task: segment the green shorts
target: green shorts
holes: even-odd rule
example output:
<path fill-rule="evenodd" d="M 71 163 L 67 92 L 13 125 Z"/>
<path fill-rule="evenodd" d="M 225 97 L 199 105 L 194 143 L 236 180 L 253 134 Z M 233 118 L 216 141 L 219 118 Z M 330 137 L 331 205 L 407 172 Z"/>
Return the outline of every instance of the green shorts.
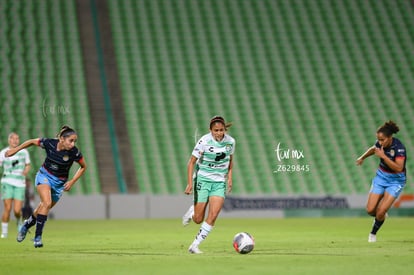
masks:
<path fill-rule="evenodd" d="M 203 181 L 197 180 L 196 186 L 194 194 L 194 201 L 195 203 L 200 202 L 208 202 L 208 198 L 212 196 L 214 196 L 225 197 L 226 187 L 226 186 L 225 182 L 219 182 Z"/>
<path fill-rule="evenodd" d="M 8 184 L 2 184 L 1 187 L 1 192 L 2 200 L 9 199 L 14 199 L 24 201 L 25 197 L 25 187 L 18 187 Z"/>

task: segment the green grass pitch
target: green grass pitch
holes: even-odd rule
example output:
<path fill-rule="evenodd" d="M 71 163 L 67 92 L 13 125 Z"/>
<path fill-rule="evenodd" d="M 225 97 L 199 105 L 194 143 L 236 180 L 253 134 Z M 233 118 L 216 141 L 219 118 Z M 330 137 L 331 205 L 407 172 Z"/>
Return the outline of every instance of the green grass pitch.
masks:
<path fill-rule="evenodd" d="M 31 240 L 34 228 L 23 243 L 17 243 L 14 234 L 17 228 L 10 223 L 9 239 L 0 239 L 0 274 L 170 274 L 354 274 L 412 274 L 414 267 L 414 218 L 389 217 L 378 234 L 376 243 L 368 243 L 367 238 L 372 222 L 372 218 L 297 218 L 275 219 L 219 219 L 214 229 L 200 248 L 204 253 L 200 255 L 188 254 L 187 249 L 199 228 L 195 223 L 183 228 L 180 219 L 71 221 L 49 220 L 46 225 L 43 239 L 45 247 L 35 249 Z M 245 255 L 237 254 L 232 247 L 232 238 L 239 231 L 247 231 L 255 237 L 256 245 L 252 253 Z"/>

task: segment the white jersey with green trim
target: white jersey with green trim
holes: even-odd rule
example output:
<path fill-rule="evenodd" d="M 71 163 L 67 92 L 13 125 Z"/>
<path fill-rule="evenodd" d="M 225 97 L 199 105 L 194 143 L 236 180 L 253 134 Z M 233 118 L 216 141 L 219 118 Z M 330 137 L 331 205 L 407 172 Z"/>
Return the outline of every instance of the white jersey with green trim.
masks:
<path fill-rule="evenodd" d="M 235 139 L 230 136 L 225 134 L 221 141 L 216 141 L 210 132 L 202 137 L 197 143 L 193 150 L 192 155 L 198 159 L 197 170 L 197 177 L 202 180 L 218 182 L 225 182 L 228 171 L 230 160 L 230 156 L 234 154 L 235 148 Z"/>
<path fill-rule="evenodd" d="M 3 168 L 3 175 L 1 179 L 1 184 L 7 184 L 12 185 L 18 187 L 26 187 L 25 178 L 23 174 L 24 168 L 25 170 L 26 165 L 30 164 L 30 157 L 28 152 L 25 148 L 21 150 L 14 155 L 10 157 L 5 157 L 5 152 L 10 149 L 5 147 L 0 153 L 0 164 Z"/>

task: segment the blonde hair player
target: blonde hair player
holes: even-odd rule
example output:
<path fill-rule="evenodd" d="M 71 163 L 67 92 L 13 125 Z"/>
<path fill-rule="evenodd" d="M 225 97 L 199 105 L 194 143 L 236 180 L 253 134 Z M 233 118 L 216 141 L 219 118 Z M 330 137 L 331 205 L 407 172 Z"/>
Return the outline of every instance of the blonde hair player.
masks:
<path fill-rule="evenodd" d="M 378 128 L 376 134 L 377 140 L 374 146 L 370 147 L 366 152 L 357 159 L 356 164 L 361 165 L 366 158 L 375 154 L 380 160 L 379 166 L 374 177 L 369 194 L 366 209 L 368 214 L 375 217 L 371 232 L 369 233 L 368 242 L 376 242 L 376 234 L 383 224 L 387 216 L 387 212 L 401 193 L 406 183 L 406 151 L 405 147 L 399 139 L 392 136 L 399 131 L 399 127 L 394 122 L 390 120 Z"/>
<path fill-rule="evenodd" d="M 0 153 L 0 167 L 3 167 L 3 175 L 1 179 L 1 194 L 4 206 L 2 217 L 2 231 L 1 238 L 7 238 L 8 234 L 8 227 L 10 219 L 10 213 L 13 205 L 13 210 L 17 223 L 18 231 L 22 224 L 22 208 L 25 197 L 26 182 L 26 177 L 31 168 L 29 152 L 25 149 L 12 157 L 8 158 L 5 157 L 6 151 L 19 145 L 20 141 L 18 133 L 13 132 L 8 135 L 8 142 L 9 146 L 3 149 Z"/>
<path fill-rule="evenodd" d="M 201 228 L 187 251 L 196 255 L 202 253 L 199 246 L 206 238 L 212 230 L 216 220 L 223 206 L 225 198 L 225 194 L 231 192 L 232 186 L 233 156 L 235 149 L 235 139 L 226 133 L 231 124 L 227 124 L 222 116 L 215 116 L 210 121 L 209 128 L 210 132 L 202 137 L 197 143 L 193 150 L 187 166 L 187 184 L 184 193 L 188 195 L 194 191 L 194 203 L 184 215 L 182 221 L 184 226 L 188 225 L 192 219 L 196 224 L 201 224 Z M 209 206 L 207 217 L 204 221 L 207 204 Z"/>
<path fill-rule="evenodd" d="M 63 126 L 57 136 L 57 138 L 40 138 L 30 139 L 24 142 L 15 148 L 10 149 L 6 152 L 6 156 L 12 156 L 21 150 L 34 145 L 41 147 L 46 150 L 46 159 L 36 175 L 35 183 L 40 199 L 40 203 L 29 218 L 24 223 L 20 229 L 17 238 L 17 242 L 22 242 L 25 238 L 29 228 L 36 225 L 36 229 L 34 243 L 35 248 L 43 247 L 42 236 L 44 226 L 47 220 L 48 214 L 50 210 L 59 200 L 65 191 L 69 191 L 75 183 L 84 173 L 86 169 L 86 164 L 81 153 L 75 145 L 78 136 L 75 130 L 67 126 Z M 69 179 L 69 172 L 73 162 L 77 162 L 80 166 L 74 175 L 72 179 Z"/>

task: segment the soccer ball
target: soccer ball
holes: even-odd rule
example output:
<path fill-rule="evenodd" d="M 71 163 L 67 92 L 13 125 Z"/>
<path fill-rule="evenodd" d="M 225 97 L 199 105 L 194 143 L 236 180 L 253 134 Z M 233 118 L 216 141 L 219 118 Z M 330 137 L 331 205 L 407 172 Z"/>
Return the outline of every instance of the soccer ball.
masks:
<path fill-rule="evenodd" d="M 251 252 L 254 248 L 255 242 L 254 244 L 254 239 L 249 233 L 245 232 L 240 232 L 235 235 L 233 239 L 233 246 L 238 253 L 242 254 L 246 254 Z"/>

